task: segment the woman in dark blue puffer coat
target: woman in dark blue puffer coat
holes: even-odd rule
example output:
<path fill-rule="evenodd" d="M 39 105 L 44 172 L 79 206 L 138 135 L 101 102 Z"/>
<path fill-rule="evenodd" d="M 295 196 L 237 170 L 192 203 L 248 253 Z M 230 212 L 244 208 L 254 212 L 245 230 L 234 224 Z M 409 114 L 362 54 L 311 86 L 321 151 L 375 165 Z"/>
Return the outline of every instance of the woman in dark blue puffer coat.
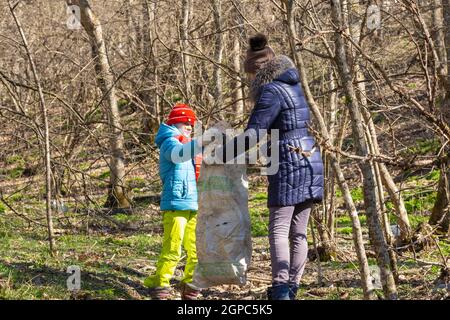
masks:
<path fill-rule="evenodd" d="M 307 244 L 306 233 L 309 217 L 313 204 L 322 200 L 323 194 L 323 164 L 320 152 L 308 130 L 310 122 L 310 112 L 300 84 L 299 74 L 293 62 L 286 56 L 281 55 L 275 56 L 273 50 L 268 46 L 266 36 L 259 34 L 250 39 L 250 47 L 247 51 L 247 57 L 245 63 L 245 70 L 252 82 L 251 89 L 252 100 L 255 104 L 246 129 L 256 129 L 279 130 L 279 169 L 277 173 L 268 176 L 268 206 L 270 211 L 269 224 L 269 237 L 272 267 L 272 286 L 268 290 L 268 299 L 286 300 L 295 298 L 306 261 L 308 248 Z M 276 142 L 272 139 L 271 148 L 275 147 Z"/>

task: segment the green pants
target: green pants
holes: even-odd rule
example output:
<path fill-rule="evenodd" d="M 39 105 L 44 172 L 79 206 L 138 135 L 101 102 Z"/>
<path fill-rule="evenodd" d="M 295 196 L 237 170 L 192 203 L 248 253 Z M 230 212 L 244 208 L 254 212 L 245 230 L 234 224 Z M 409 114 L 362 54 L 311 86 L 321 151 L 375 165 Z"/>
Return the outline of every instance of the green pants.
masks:
<path fill-rule="evenodd" d="M 159 287 L 165 287 L 170 286 L 170 280 L 173 276 L 177 265 L 181 257 L 181 250 L 183 246 L 187 254 L 187 262 L 184 271 L 182 282 L 187 283 L 192 282 L 194 270 L 197 263 L 196 242 L 196 227 L 197 215 L 196 211 L 163 211 L 163 222 L 164 232 L 162 250 L 157 265 L 157 269 L 155 274 L 145 279 L 144 285 L 150 288 Z"/>

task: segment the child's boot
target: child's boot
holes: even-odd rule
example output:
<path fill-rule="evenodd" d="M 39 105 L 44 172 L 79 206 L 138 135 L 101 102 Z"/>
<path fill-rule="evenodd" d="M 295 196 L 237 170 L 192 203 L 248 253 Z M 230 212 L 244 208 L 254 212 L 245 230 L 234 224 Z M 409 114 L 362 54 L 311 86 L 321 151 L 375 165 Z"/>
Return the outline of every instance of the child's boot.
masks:
<path fill-rule="evenodd" d="M 197 300 L 198 297 L 201 291 L 192 285 L 186 283 L 182 283 L 181 286 L 181 299 L 184 300 Z"/>
<path fill-rule="evenodd" d="M 167 300 L 169 299 L 171 294 L 170 287 L 155 287 L 149 289 L 152 300 Z"/>

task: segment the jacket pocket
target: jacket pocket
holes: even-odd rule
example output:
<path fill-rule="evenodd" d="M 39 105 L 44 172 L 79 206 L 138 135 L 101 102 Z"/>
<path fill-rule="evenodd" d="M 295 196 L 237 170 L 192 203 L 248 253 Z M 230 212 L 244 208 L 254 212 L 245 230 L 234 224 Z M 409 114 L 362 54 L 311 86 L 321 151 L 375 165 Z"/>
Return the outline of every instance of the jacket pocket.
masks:
<path fill-rule="evenodd" d="M 174 180 L 173 183 L 173 192 L 174 198 L 179 199 L 183 199 L 187 197 L 188 189 L 186 181 L 182 180 Z"/>

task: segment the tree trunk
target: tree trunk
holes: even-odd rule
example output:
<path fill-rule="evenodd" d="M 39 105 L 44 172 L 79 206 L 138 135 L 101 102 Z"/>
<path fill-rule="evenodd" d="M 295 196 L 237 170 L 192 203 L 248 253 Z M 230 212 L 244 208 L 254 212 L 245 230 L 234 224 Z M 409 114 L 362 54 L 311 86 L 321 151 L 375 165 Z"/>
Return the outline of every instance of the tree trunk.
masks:
<path fill-rule="evenodd" d="M 397 219 L 400 229 L 400 239 L 405 242 L 409 242 L 411 235 L 411 229 L 407 212 L 403 199 L 392 177 L 384 163 L 376 163 L 378 175 L 381 179 L 379 182 L 380 188 L 384 185 L 393 203 L 397 215 Z M 377 138 L 375 127 L 372 116 L 367 108 L 366 90 L 365 88 L 364 77 L 358 65 L 357 73 L 358 85 L 360 93 L 360 100 L 362 103 L 362 109 L 361 107 L 363 117 L 367 126 L 368 134 L 370 140 L 373 147 L 372 154 L 379 155 L 381 154 Z M 392 233 L 390 229 L 390 225 L 389 220 L 386 220 L 385 225 L 388 242 L 392 245 Z"/>
<path fill-rule="evenodd" d="M 443 19 L 442 0 L 433 0 L 432 20 L 433 28 L 432 36 L 439 59 L 437 63 L 438 74 L 441 80 L 444 80 L 447 73 L 447 54 L 445 46 L 445 35 L 444 31 Z"/>
<path fill-rule="evenodd" d="M 397 216 L 397 220 L 400 227 L 400 237 L 403 242 L 409 241 L 411 235 L 411 231 L 408 217 L 405 205 L 399 191 L 394 182 L 385 164 L 376 162 L 374 168 L 376 173 L 379 196 L 385 233 L 388 243 L 393 246 L 393 237 L 384 203 L 384 199 L 383 184 L 392 200 Z M 365 124 L 367 140 L 372 154 L 379 155 L 380 153 L 376 131 L 372 116 L 368 109 L 366 94 L 365 78 L 363 73 L 362 68 L 359 64 L 355 64 L 353 70 L 356 75 L 358 90 L 358 97 L 361 104 L 361 109 Z M 355 33 L 353 28 L 350 32 L 355 41 L 361 45 L 361 41 L 360 32 Z M 358 24 L 358 30 L 364 29 L 362 19 Z M 396 260 L 391 249 L 390 253 L 392 262 Z M 396 267 L 394 263 L 393 269 L 395 273 Z M 348 9 L 350 13 L 351 8 L 349 5 Z"/>
<path fill-rule="evenodd" d="M 326 200 L 324 208 L 326 209 L 327 227 L 329 231 L 330 237 L 332 242 L 334 242 L 335 234 L 335 227 L 334 229 L 336 211 L 335 204 L 335 190 L 336 192 L 335 175 L 334 170 L 330 164 L 330 160 L 328 155 L 324 155 L 324 163 L 327 163 L 325 168 L 329 180 L 326 186 L 325 198 Z M 336 145 L 336 140 L 337 107 L 337 94 L 336 90 L 337 86 L 335 77 L 334 76 L 334 71 L 331 67 L 328 74 L 329 78 L 330 84 L 329 90 L 331 91 L 329 99 L 329 104 L 328 129 L 330 141 L 330 144 Z"/>
<path fill-rule="evenodd" d="M 441 41 L 440 46 L 444 45 L 445 49 L 446 53 L 445 57 L 447 58 L 444 62 L 446 66 L 442 69 L 446 71 L 445 79 L 443 82 L 443 88 L 445 93 L 445 97 L 442 110 L 444 117 L 449 124 L 450 116 L 450 100 L 450 0 L 442 0 L 442 8 L 445 30 L 444 35 L 444 44 Z"/>
<path fill-rule="evenodd" d="M 351 218 L 352 224 L 353 239 L 358 260 L 361 279 L 361 283 L 363 290 L 364 298 L 369 299 L 374 299 L 375 297 L 371 280 L 369 267 L 365 250 L 359 217 L 351 195 L 350 190 L 340 167 L 337 157 L 333 153 L 329 153 L 331 165 L 335 173 L 338 184 L 343 194 L 345 203 L 348 211 Z M 318 123 L 322 137 L 325 139 L 329 139 L 328 131 L 326 125 L 313 96 L 310 90 L 301 54 L 295 50 L 294 40 L 297 38 L 294 20 L 294 0 L 285 0 L 285 4 L 287 15 L 287 24 L 291 51 L 299 70 L 301 82 L 308 103 Z"/>
<path fill-rule="evenodd" d="M 136 55 L 137 41 L 135 33 L 136 28 L 136 24 L 134 20 L 132 9 L 133 4 L 132 1 L 134 0 L 126 0 L 124 5 L 125 7 L 125 15 L 127 22 L 127 35 L 126 33 L 127 41 L 126 41 L 128 52 L 128 58 L 132 61 L 134 56 Z"/>
<path fill-rule="evenodd" d="M 142 117 L 143 133 L 140 139 L 147 143 L 154 142 L 148 140 L 149 134 L 155 132 L 161 123 L 160 97 L 158 95 L 158 90 L 157 88 L 159 75 L 156 58 L 157 54 L 156 47 L 153 42 L 154 38 L 154 27 L 156 15 L 156 7 L 157 3 L 149 0 L 143 0 L 143 33 L 142 37 L 143 41 L 143 50 L 145 57 L 148 61 L 145 66 L 142 76 L 143 84 L 148 83 L 138 95 L 148 109 L 149 115 L 144 111 Z M 150 86 L 154 89 L 149 90 Z"/>
<path fill-rule="evenodd" d="M 377 261 L 380 268 L 383 288 L 386 298 L 391 299 L 396 299 L 398 298 L 393 274 L 390 267 L 391 263 L 389 256 L 388 248 L 379 215 L 380 208 L 379 203 L 374 165 L 372 161 L 364 161 L 360 165 L 364 179 L 363 178 L 364 190 L 364 200 L 370 236 L 377 256 Z M 342 17 L 341 6 L 339 0 L 331 0 L 331 6 L 332 20 L 337 29 L 335 37 L 336 51 L 336 60 L 343 88 L 346 96 L 346 100 L 350 113 L 355 144 L 357 151 L 360 156 L 367 156 L 369 153 L 362 121 L 363 121 L 357 100 L 356 94 L 353 86 L 352 77 L 348 62 L 344 38 L 341 33 L 349 26 L 344 25 Z"/>
<path fill-rule="evenodd" d="M 111 171 L 108 197 L 105 206 L 110 207 L 129 207 L 130 204 L 124 183 L 125 170 L 124 159 L 124 140 L 120 114 L 118 107 L 114 82 L 114 78 L 109 65 L 106 47 L 100 22 L 97 18 L 92 10 L 88 0 L 66 0 L 68 4 L 79 5 L 81 14 L 81 23 L 88 35 L 90 39 L 92 47 L 92 55 L 95 62 L 95 67 L 98 81 L 103 97 L 107 99 L 108 110 L 107 110 L 110 133 L 109 141 L 111 154 L 109 166 Z"/>
<path fill-rule="evenodd" d="M 387 242 L 390 248 L 389 253 L 391 267 L 396 283 L 398 280 L 398 275 L 397 258 L 394 249 L 395 244 L 393 235 L 390 227 L 390 223 L 388 213 L 386 209 L 384 196 L 383 181 L 389 181 L 392 184 L 387 184 L 388 187 L 396 186 L 395 185 L 392 178 L 383 163 L 374 162 L 373 165 L 380 206 L 381 221 Z M 366 89 L 364 81 L 365 80 L 360 66 L 356 64 L 354 70 L 358 84 L 358 97 L 361 104 L 361 109 L 365 124 L 366 137 L 370 151 L 370 153 L 378 155 L 380 154 L 376 131 L 372 118 L 372 116 L 368 110 L 368 106 L 366 96 Z M 410 233 L 409 222 L 406 212 L 406 209 L 403 205 L 403 208 L 395 206 L 397 213 L 399 213 L 399 225 L 403 226 L 403 238 L 406 242 L 409 238 Z M 401 199 L 400 201 L 395 203 L 403 204 L 401 197 L 395 191 L 388 188 L 389 190 L 389 194 L 394 194 Z M 382 167 L 384 167 L 383 175 L 385 180 L 382 177 Z M 401 213 L 404 213 L 403 220 Z"/>
<path fill-rule="evenodd" d="M 441 165 L 440 176 L 437 197 L 429 221 L 430 225 L 438 225 L 441 230 L 445 232 L 449 232 L 450 198 L 450 161 L 447 157 L 446 163 Z M 442 64 L 446 66 L 443 69 L 445 73 L 443 77 L 442 85 L 442 90 L 444 94 L 443 102 L 441 108 L 442 116 L 447 123 L 450 123 L 450 58 L 450 0 L 442 0 L 442 11 L 445 29 L 444 30 L 444 44 L 442 41 L 438 42 L 437 51 L 440 52 L 444 48 L 446 49 L 445 60 Z M 444 151 L 449 157 L 450 153 L 450 148 L 447 143 Z M 439 20 L 439 10 L 437 14 Z"/>
<path fill-rule="evenodd" d="M 449 227 L 450 205 L 450 190 L 449 186 L 450 176 L 450 170 L 448 169 L 450 165 L 450 161 L 447 161 L 447 163 L 441 166 L 441 175 L 439 180 L 437 196 L 435 203 L 432 210 L 432 213 L 429 219 L 429 224 L 433 226 L 438 226 L 444 233 L 448 232 Z"/>
<path fill-rule="evenodd" d="M 236 76 L 236 81 L 234 81 L 233 88 L 234 92 L 233 96 L 234 106 L 234 113 L 237 119 L 241 120 L 244 116 L 243 86 L 241 75 L 241 40 L 243 37 L 243 23 L 242 18 L 237 10 L 234 10 L 234 21 L 236 25 L 241 25 L 238 29 L 238 34 L 235 35 L 233 43 L 233 68 L 239 75 Z M 236 1 L 235 5 L 240 6 L 240 1 Z"/>
<path fill-rule="evenodd" d="M 223 24 L 222 19 L 221 0 L 211 0 L 214 19 L 215 31 L 215 42 L 214 59 L 217 64 L 221 64 L 223 57 L 223 37 L 222 26 Z M 223 103 L 222 92 L 223 89 L 222 84 L 222 71 L 220 67 L 215 64 L 213 68 L 214 68 L 213 77 L 214 89 L 213 93 L 214 103 L 215 109 L 223 107 Z"/>
<path fill-rule="evenodd" d="M 180 45 L 182 53 L 181 54 L 183 75 L 184 79 L 185 100 L 187 103 L 191 103 L 192 87 L 190 77 L 190 55 L 186 54 L 189 50 L 188 40 L 189 38 L 188 29 L 189 31 L 189 22 L 192 10 L 192 0 L 182 0 L 182 7 L 180 25 Z"/>
<path fill-rule="evenodd" d="M 52 193 L 51 187 L 52 183 L 50 139 L 49 134 L 49 128 L 46 104 L 40 79 L 24 32 L 20 23 L 14 11 L 16 6 L 12 6 L 11 2 L 8 1 L 9 8 L 21 37 L 32 71 L 37 88 L 39 97 L 39 101 L 44 125 L 44 131 L 38 129 L 44 141 L 44 158 L 46 177 L 46 208 L 47 228 L 50 252 L 53 255 L 56 248 L 54 236 L 53 219 L 51 207 Z"/>

